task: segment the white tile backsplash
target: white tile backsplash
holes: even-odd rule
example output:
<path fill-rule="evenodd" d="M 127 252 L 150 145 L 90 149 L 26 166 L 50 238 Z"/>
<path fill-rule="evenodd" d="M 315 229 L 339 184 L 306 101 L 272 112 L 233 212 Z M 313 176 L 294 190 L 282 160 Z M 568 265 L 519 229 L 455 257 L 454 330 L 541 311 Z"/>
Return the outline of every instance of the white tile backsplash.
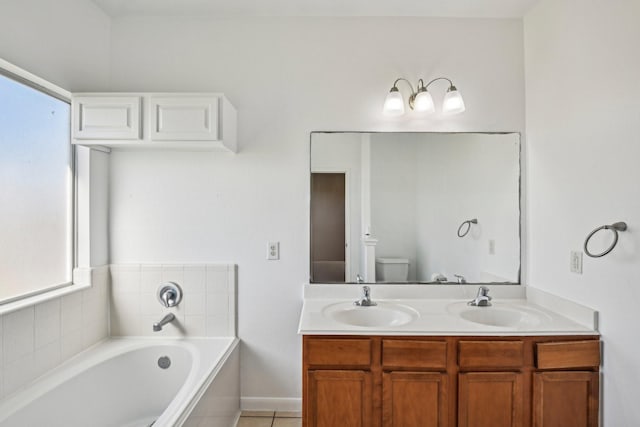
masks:
<path fill-rule="evenodd" d="M 184 292 L 190 295 L 197 295 L 206 293 L 206 266 L 202 265 L 189 265 L 184 267 L 184 279 L 182 284 Z"/>
<path fill-rule="evenodd" d="M 236 268 L 234 264 L 172 264 L 168 265 L 148 264 L 139 265 L 112 265 L 111 336 L 141 335 L 148 336 L 236 336 L 235 312 Z M 158 301 L 157 292 L 160 284 L 169 281 L 177 283 L 183 288 L 183 299 L 178 307 L 166 308 Z M 164 327 L 162 331 L 154 332 L 152 328 L 153 323 L 158 322 L 166 313 L 174 313 L 176 320 Z M 139 279 L 139 288 L 136 287 L 137 276 Z M 139 272 L 138 276 L 132 272 Z"/>
<path fill-rule="evenodd" d="M 182 286 L 184 283 L 184 265 L 162 265 L 162 282 L 174 282 L 179 284 Z"/>
<path fill-rule="evenodd" d="M 34 352 L 34 307 L 32 306 L 8 314 L 4 316 L 3 345 L 3 362 L 6 366 Z"/>
<path fill-rule="evenodd" d="M 35 334 L 34 343 L 34 347 L 36 350 L 59 340 L 61 333 L 61 299 L 58 298 L 35 306 L 35 322 L 34 329 Z"/>
<path fill-rule="evenodd" d="M 26 385 L 34 379 L 60 364 L 86 348 L 108 336 L 109 303 L 108 299 L 109 277 L 109 266 L 87 269 L 75 269 L 74 278 L 79 285 L 91 283 L 92 287 L 62 296 L 0 316 L 0 398 L 12 393 Z"/>
<path fill-rule="evenodd" d="M 143 265 L 137 267 L 141 269 L 141 275 L 140 292 L 145 293 L 155 293 L 160 283 L 162 283 L 162 265 Z M 115 266 L 118 268 L 120 266 Z"/>

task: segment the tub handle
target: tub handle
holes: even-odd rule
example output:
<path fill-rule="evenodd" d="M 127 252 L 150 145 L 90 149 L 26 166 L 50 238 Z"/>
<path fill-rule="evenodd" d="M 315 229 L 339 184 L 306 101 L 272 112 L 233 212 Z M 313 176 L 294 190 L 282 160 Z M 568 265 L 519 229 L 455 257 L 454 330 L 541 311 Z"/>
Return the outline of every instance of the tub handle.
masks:
<path fill-rule="evenodd" d="M 167 308 L 174 307 L 178 305 L 181 302 L 183 293 L 181 287 L 177 283 L 173 282 L 166 282 L 168 283 L 161 284 L 158 290 L 158 298 L 162 305 Z"/>

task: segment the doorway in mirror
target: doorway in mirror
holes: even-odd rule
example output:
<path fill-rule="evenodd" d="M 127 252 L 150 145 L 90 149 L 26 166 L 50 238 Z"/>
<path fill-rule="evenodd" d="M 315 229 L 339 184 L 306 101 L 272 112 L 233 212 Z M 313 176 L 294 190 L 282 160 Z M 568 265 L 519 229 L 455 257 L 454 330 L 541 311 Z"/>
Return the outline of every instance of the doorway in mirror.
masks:
<path fill-rule="evenodd" d="M 312 281 L 330 283 L 345 282 L 347 265 L 346 261 L 346 224 L 347 220 L 346 209 L 346 173 L 312 173 L 311 178 L 312 191 L 311 196 L 311 235 Z"/>

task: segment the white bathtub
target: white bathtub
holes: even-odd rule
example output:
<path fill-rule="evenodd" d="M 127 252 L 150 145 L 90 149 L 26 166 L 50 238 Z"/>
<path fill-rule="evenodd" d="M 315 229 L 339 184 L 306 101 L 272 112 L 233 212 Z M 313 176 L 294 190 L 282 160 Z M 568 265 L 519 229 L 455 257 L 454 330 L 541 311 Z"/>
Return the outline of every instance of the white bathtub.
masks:
<path fill-rule="evenodd" d="M 233 338 L 169 339 L 121 338 L 108 340 L 80 354 L 44 376 L 28 387 L 0 402 L 0 427 L 149 427 L 195 426 L 202 424 L 213 427 L 233 427 L 239 414 L 239 371 L 238 340 Z M 167 356 L 172 363 L 166 370 L 158 366 L 158 359 Z"/>

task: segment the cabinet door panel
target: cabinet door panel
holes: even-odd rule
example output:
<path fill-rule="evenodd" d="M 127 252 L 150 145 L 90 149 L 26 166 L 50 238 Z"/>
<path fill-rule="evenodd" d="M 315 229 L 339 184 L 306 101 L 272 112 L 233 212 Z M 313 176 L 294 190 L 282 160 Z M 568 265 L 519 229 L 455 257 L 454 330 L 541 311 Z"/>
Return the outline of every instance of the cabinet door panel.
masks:
<path fill-rule="evenodd" d="M 493 372 L 491 373 L 469 373 L 459 374 L 459 383 L 458 410 L 459 418 L 458 423 L 459 427 L 520 427 L 524 425 L 523 418 L 524 408 L 523 373 L 503 372 Z"/>
<path fill-rule="evenodd" d="M 150 98 L 150 116 L 151 129 L 150 136 L 153 141 L 171 140 L 176 141 L 198 141 L 219 140 L 218 124 L 219 120 L 219 97 L 191 97 L 187 96 L 165 97 L 154 96 Z"/>
<path fill-rule="evenodd" d="M 598 427 L 598 408 L 599 380 L 597 372 L 547 372 L 534 374 L 533 395 L 533 427 Z"/>
<path fill-rule="evenodd" d="M 372 427 L 372 378 L 370 372 L 358 371 L 319 371 L 309 371 L 307 379 L 308 388 L 305 398 L 306 409 L 305 414 L 305 427 Z"/>
<path fill-rule="evenodd" d="M 383 427 L 448 427 L 448 383 L 446 374 L 416 372 L 392 372 L 383 374 Z"/>
<path fill-rule="evenodd" d="M 72 99 L 73 121 L 73 138 L 80 140 L 103 140 L 107 139 L 122 140 L 139 140 L 141 136 L 140 113 L 141 98 L 137 96 L 77 96 Z"/>

